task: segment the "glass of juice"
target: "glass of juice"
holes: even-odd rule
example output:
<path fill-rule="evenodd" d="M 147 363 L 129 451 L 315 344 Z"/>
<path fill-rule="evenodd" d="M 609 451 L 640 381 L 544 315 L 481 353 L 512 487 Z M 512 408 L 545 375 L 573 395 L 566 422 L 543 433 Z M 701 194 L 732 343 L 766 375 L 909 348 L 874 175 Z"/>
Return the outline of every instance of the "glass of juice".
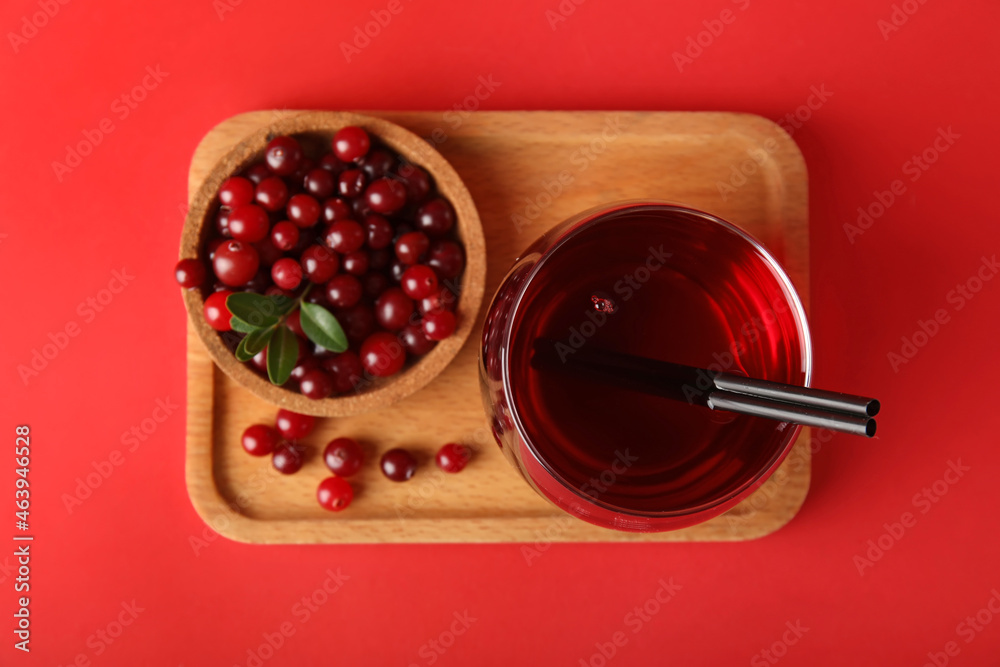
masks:
<path fill-rule="evenodd" d="M 600 376 L 572 371 L 574 356 L 586 347 L 808 387 L 811 373 L 811 345 L 805 313 L 789 277 L 770 253 L 747 233 L 718 217 L 669 203 L 629 201 L 586 211 L 544 234 L 518 258 L 493 299 L 484 327 L 480 360 L 481 388 L 495 439 L 511 463 L 540 494 L 571 514 L 602 527 L 639 532 L 673 530 L 702 522 L 730 509 L 760 486 L 788 454 L 800 429 L 794 424 L 710 410 L 694 399 L 708 388 L 709 374 L 689 381 L 674 398 L 642 392 Z M 539 359 L 539 340 L 547 343 L 546 359 Z"/>

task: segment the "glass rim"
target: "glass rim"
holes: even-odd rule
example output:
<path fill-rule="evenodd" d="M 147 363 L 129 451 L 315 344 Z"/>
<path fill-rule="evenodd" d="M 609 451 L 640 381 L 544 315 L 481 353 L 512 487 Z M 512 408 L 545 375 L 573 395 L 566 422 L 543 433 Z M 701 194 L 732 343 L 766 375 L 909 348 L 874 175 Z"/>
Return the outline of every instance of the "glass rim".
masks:
<path fill-rule="evenodd" d="M 567 226 L 567 230 L 545 249 L 525 276 L 514 297 L 499 348 L 504 351 L 500 366 L 503 389 L 506 396 L 513 396 L 510 368 L 510 347 L 514 329 L 513 324 L 521 309 L 525 294 L 547 259 L 566 243 L 586 229 L 612 214 L 625 210 L 653 210 L 661 212 L 675 212 L 694 216 L 727 229 L 749 243 L 770 268 L 781 286 L 788 305 L 793 313 L 800 337 L 804 386 L 809 387 L 811 383 L 813 354 L 811 336 L 804 307 L 793 283 L 784 268 L 762 243 L 743 229 L 717 216 L 682 204 L 652 199 L 632 199 L 598 205 L 568 218 L 554 227 Z M 518 437 L 538 465 L 585 506 L 596 506 L 608 511 L 640 519 L 663 519 L 689 516 L 712 510 L 756 489 L 775 471 L 791 450 L 798 438 L 802 425 L 794 425 L 786 442 L 752 477 L 731 492 L 700 505 L 677 510 L 653 511 L 638 511 L 614 505 L 584 493 L 564 479 L 541 455 L 523 425 L 519 411 L 515 409 L 514 400 L 509 400 L 510 416 Z"/>

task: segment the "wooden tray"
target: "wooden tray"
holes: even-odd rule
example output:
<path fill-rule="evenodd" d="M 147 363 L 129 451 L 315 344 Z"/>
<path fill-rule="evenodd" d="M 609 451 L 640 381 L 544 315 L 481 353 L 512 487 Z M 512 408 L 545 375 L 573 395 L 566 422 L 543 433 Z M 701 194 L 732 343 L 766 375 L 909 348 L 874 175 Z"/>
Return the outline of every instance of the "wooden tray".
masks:
<path fill-rule="evenodd" d="M 239 387 L 215 367 L 189 323 L 188 328 L 188 406 L 186 474 L 189 493 L 196 510 L 215 531 L 235 540 L 260 543 L 528 542 L 745 540 L 767 535 L 789 522 L 805 499 L 810 477 L 809 431 L 804 429 L 788 459 L 764 487 L 725 515 L 688 529 L 668 533 L 630 534 L 601 528 L 567 516 L 536 494 L 510 466 L 491 439 L 481 403 L 477 367 L 479 337 L 475 332 L 449 367 L 428 386 L 394 406 L 357 417 L 323 419 L 310 439 L 314 452 L 300 472 L 287 478 L 274 471 L 269 460 L 245 455 L 238 440 L 245 426 L 273 422 L 276 409 Z M 796 145 L 778 126 L 759 116 L 729 113 L 615 112 L 479 112 L 464 117 L 438 112 L 365 112 L 397 123 L 430 140 L 461 174 L 476 203 L 483 222 L 488 255 L 487 294 L 475 331 L 479 331 L 486 305 L 517 254 L 542 232 L 581 210 L 603 203 L 632 198 L 657 198 L 688 204 L 738 224 L 760 239 L 786 267 L 808 309 L 808 241 L 806 168 Z M 368 464 L 352 481 L 356 494 L 352 507 L 337 516 L 320 508 L 314 496 L 318 483 L 328 475 L 321 458 L 322 446 L 338 435 L 356 438 L 365 449 Z M 259 111 L 232 117 L 211 130 L 196 148 L 190 171 L 188 192 L 193 194 L 218 158 L 243 137 L 285 111 Z M 413 450 L 421 464 L 411 481 L 397 484 L 382 477 L 376 462 L 383 451 L 401 445 Z M 475 450 L 474 458 L 460 475 L 445 475 L 433 465 L 433 453 L 449 441 L 463 442 Z"/>

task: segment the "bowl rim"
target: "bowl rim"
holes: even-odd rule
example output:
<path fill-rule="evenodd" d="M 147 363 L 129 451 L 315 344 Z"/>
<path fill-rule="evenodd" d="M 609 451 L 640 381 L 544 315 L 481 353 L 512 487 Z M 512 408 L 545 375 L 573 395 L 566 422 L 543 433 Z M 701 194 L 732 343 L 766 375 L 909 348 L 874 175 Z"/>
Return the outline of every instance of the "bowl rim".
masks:
<path fill-rule="evenodd" d="M 805 308 L 790 277 L 778 261 L 760 241 L 738 226 L 710 213 L 679 203 L 653 199 L 630 199 L 599 205 L 572 216 L 542 236 L 539 241 L 556 230 L 559 236 L 542 253 L 524 277 L 514 296 L 500 344 L 501 350 L 510 350 L 514 328 L 513 324 L 528 288 L 548 257 L 590 225 L 615 213 L 647 209 L 676 212 L 696 217 L 721 226 L 749 243 L 771 269 L 782 290 L 792 312 L 800 338 L 804 386 L 811 386 L 813 359 L 812 341 Z M 527 451 L 539 467 L 572 495 L 575 504 L 583 508 L 590 507 L 639 520 L 655 520 L 691 517 L 718 509 L 714 516 L 740 501 L 762 485 L 777 469 L 795 445 L 802 426 L 795 425 L 785 431 L 785 441 L 770 460 L 742 485 L 725 495 L 702 504 L 678 510 L 641 511 L 620 507 L 585 494 L 562 477 L 539 452 L 524 426 L 520 413 L 511 402 L 510 417 L 522 446 L 517 452 Z M 510 368 L 510 354 L 504 354 L 500 367 L 504 395 L 513 396 Z M 535 488 L 538 484 L 528 479 Z"/>
<path fill-rule="evenodd" d="M 216 210 L 216 195 L 223 181 L 258 160 L 269 139 L 278 135 L 330 134 L 343 127 L 354 125 L 363 128 L 408 162 L 424 168 L 432 177 L 440 195 L 449 200 L 455 210 L 457 235 L 464 247 L 465 267 L 457 286 L 459 296 L 455 311 L 459 321 L 455 332 L 401 372 L 388 378 L 372 378 L 367 372 L 364 379 L 369 383 L 364 390 L 318 400 L 310 399 L 290 389 L 273 385 L 238 361 L 221 339 L 222 333 L 211 328 L 202 315 L 204 300 L 199 289 L 181 289 L 189 320 L 218 368 L 240 385 L 258 397 L 276 406 L 315 416 L 351 416 L 388 406 L 422 389 L 448 366 L 468 339 L 477 321 L 485 290 L 486 256 L 482 223 L 471 194 L 454 168 L 429 142 L 402 126 L 381 118 L 348 111 L 300 111 L 284 115 L 246 135 L 216 161 L 195 192 L 189 193 L 190 203 L 182 231 L 179 258 L 202 258 L 200 250 L 206 237 L 209 214 Z"/>

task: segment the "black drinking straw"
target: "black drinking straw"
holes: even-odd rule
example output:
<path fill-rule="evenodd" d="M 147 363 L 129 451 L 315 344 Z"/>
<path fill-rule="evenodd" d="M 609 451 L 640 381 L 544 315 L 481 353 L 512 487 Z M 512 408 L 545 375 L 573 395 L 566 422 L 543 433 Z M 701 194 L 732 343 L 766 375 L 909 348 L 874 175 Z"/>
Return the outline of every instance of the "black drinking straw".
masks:
<path fill-rule="evenodd" d="M 582 372 L 624 388 L 657 395 L 706 407 L 713 410 L 722 410 L 787 422 L 830 429 L 868 437 L 874 436 L 876 431 L 875 417 L 881 406 L 876 399 L 767 381 L 636 356 L 595 347 L 589 343 L 578 349 L 565 345 L 559 347 L 552 339 L 540 338 L 536 341 L 532 363 L 536 367 L 573 372 Z"/>

